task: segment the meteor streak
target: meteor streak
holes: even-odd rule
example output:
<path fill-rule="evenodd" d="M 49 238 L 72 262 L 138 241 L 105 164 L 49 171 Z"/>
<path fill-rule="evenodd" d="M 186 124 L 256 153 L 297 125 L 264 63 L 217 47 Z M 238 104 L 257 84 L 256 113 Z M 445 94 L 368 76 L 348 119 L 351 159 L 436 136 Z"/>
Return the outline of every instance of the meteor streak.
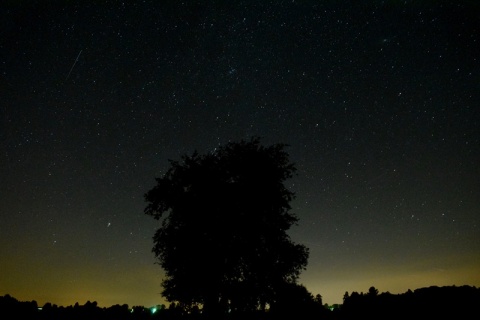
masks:
<path fill-rule="evenodd" d="M 68 80 L 69 77 L 73 69 L 79 58 L 79 57 L 83 50 L 80 50 L 80 51 L 75 60 L 65 80 L 65 81 Z"/>

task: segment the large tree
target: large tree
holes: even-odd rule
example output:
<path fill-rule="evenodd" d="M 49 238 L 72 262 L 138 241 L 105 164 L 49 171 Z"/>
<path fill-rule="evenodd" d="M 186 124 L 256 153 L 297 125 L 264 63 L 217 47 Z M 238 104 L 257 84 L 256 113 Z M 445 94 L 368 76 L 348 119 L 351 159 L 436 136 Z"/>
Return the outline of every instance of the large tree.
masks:
<path fill-rule="evenodd" d="M 227 312 L 261 310 L 267 305 L 274 305 L 278 298 L 278 292 L 287 284 L 295 284 L 302 270 L 306 268 L 309 248 L 292 242 L 287 231 L 298 222 L 297 216 L 291 212 L 290 202 L 296 195 L 283 184 L 287 179 L 292 178 L 296 171 L 295 165 L 289 159 L 285 144 L 262 145 L 258 137 L 247 141 L 231 142 L 218 148 L 212 153 L 200 155 L 196 152 L 182 156 L 180 161 L 169 160 L 170 168 L 161 178 L 156 178 L 156 185 L 145 194 L 146 206 L 145 213 L 162 222 L 153 238 L 154 246 L 152 250 L 166 274 L 162 284 L 162 295 L 170 301 L 176 301 L 186 306 L 200 305 L 207 314 Z"/>

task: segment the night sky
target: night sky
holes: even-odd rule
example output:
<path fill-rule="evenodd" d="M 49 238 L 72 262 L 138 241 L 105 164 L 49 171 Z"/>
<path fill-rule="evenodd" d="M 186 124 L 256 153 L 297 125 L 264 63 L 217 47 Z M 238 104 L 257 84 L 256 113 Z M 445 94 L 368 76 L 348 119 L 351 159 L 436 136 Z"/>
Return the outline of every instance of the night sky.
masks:
<path fill-rule="evenodd" d="M 291 206 L 300 222 L 289 231 L 292 240 L 310 248 L 309 264 L 299 280 L 313 295 L 322 294 L 324 304 L 342 303 L 344 292 L 367 292 L 372 285 L 381 292 L 399 293 L 427 286 L 465 285 L 480 286 L 480 5 L 472 1 L 195 1 L 1 1 L 0 17 L 0 295 L 8 294 L 22 301 L 49 302 L 65 306 L 93 301 L 104 307 L 119 304 L 150 306 L 167 302 L 160 296 L 163 272 L 151 251 L 158 221 L 144 214 L 144 195 L 169 167 L 168 159 L 178 160 L 184 154 L 211 152 L 228 142 L 259 136 L 263 144 L 286 143 L 291 162 L 296 164 L 298 175 L 286 184 L 297 195 Z"/>

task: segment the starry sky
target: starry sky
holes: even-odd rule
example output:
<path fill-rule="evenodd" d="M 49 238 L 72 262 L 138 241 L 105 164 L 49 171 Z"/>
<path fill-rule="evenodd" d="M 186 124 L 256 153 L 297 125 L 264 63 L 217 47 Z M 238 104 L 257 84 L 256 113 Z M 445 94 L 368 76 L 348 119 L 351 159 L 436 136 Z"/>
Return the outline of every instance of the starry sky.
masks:
<path fill-rule="evenodd" d="M 286 143 L 291 161 L 296 164 L 298 175 L 286 183 L 297 195 L 291 206 L 300 222 L 289 231 L 292 241 L 304 244 L 310 251 L 309 263 L 299 280 L 313 295 L 320 294 L 325 304 L 341 303 L 345 292 L 367 292 L 372 285 L 381 292 L 399 293 L 433 285 L 480 285 L 480 18 L 480 5 L 473 1 L 149 1 L 140 1 L 1 1 L 0 17 L 0 295 L 9 294 L 19 300 L 64 305 L 97 301 L 99 306 L 119 304 L 150 306 L 166 302 L 160 295 L 163 272 L 151 251 L 158 222 L 143 212 L 146 204 L 143 196 L 169 167 L 168 159 L 179 160 L 182 154 L 207 153 L 228 142 L 259 136 L 263 144 Z"/>

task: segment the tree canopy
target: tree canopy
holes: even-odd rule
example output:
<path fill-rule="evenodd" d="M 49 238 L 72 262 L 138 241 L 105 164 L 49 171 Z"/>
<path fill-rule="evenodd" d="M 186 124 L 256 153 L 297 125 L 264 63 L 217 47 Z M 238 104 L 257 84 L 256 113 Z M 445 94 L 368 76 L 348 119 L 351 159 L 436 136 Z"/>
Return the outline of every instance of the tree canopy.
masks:
<path fill-rule="evenodd" d="M 169 160 L 170 168 L 162 177 L 156 179 L 156 185 L 145 194 L 146 206 L 145 213 L 162 222 L 153 238 L 154 246 L 152 250 L 166 275 L 162 283 L 162 295 L 170 301 L 176 301 L 186 306 L 202 306 L 205 313 L 245 311 L 264 309 L 266 305 L 274 305 L 278 298 L 278 292 L 288 284 L 295 284 L 302 270 L 306 268 L 308 257 L 308 247 L 293 243 L 287 233 L 291 226 L 297 224 L 299 218 L 291 212 L 290 202 L 295 196 L 294 192 L 286 188 L 284 182 L 294 176 L 296 169 L 289 159 L 285 144 L 261 145 L 259 137 L 247 141 L 231 142 L 218 148 L 215 152 L 201 155 L 196 152 L 182 156 L 180 161 Z"/>

